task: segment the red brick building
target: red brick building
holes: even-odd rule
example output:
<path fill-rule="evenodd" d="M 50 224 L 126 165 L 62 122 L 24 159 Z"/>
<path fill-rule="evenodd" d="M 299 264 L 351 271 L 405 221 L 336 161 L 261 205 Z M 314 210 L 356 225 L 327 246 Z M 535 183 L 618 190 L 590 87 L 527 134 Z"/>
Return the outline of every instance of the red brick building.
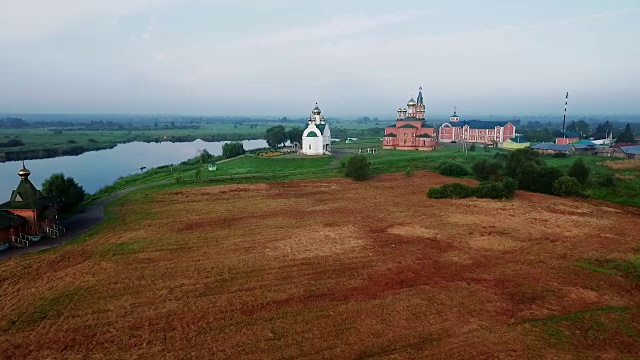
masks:
<path fill-rule="evenodd" d="M 461 141 L 486 144 L 501 143 L 516 136 L 516 126 L 509 121 L 480 121 L 476 120 L 466 121 L 461 121 L 454 110 L 454 114 L 450 117 L 450 121 L 440 126 L 438 138 L 439 142 L 459 142 Z"/>
<path fill-rule="evenodd" d="M 571 144 L 580 140 L 580 136 L 576 133 L 572 131 L 565 131 L 563 136 L 555 138 L 555 143 L 559 145 L 564 145 Z"/>
<path fill-rule="evenodd" d="M 428 126 L 425 122 L 425 114 L 426 110 L 422 93 L 420 87 L 417 101 L 412 98 L 409 100 L 405 109 L 399 108 L 397 111 L 397 119 L 394 125 L 386 127 L 383 139 L 383 149 L 416 150 L 430 151 L 436 148 L 437 140 L 435 128 Z"/>

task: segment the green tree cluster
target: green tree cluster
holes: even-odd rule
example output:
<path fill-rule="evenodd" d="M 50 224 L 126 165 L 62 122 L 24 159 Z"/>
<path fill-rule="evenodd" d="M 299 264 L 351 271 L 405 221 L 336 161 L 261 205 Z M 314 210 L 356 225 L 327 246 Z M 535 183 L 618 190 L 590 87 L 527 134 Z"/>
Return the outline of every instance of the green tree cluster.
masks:
<path fill-rule="evenodd" d="M 222 155 L 224 159 L 227 159 L 237 157 L 245 154 L 245 150 L 242 143 L 240 142 L 230 142 L 224 144 L 222 150 Z"/>
<path fill-rule="evenodd" d="M 279 125 L 268 128 L 265 133 L 265 139 L 267 142 L 268 146 L 272 148 L 276 148 L 282 144 L 285 144 L 288 139 L 288 136 L 284 126 Z"/>
<path fill-rule="evenodd" d="M 204 149 L 202 150 L 201 150 L 198 156 L 198 159 L 199 163 L 204 164 L 208 163 L 213 157 L 214 156 L 207 151 L 209 150 Z"/>
<path fill-rule="evenodd" d="M 345 176 L 354 180 L 359 181 L 365 181 L 370 177 L 371 173 L 370 164 L 366 157 L 362 155 L 356 155 L 351 157 L 350 157 L 346 164 L 345 169 Z"/>
<path fill-rule="evenodd" d="M 72 177 L 67 177 L 62 173 L 54 173 L 42 183 L 42 190 L 43 195 L 57 198 L 63 200 L 65 204 L 61 207 L 61 211 L 70 211 L 77 207 L 84 199 L 86 194 L 82 186 L 76 183 Z"/>
<path fill-rule="evenodd" d="M 615 143 L 631 143 L 635 144 L 637 142 L 635 139 L 633 131 L 630 124 L 628 123 L 625 127 L 624 129 L 616 139 Z"/>
<path fill-rule="evenodd" d="M 506 177 L 499 181 L 491 181 L 482 183 L 479 185 L 474 187 L 459 183 L 448 184 L 438 187 L 434 187 L 430 188 L 427 194 L 428 197 L 434 199 L 457 199 L 473 197 L 495 199 L 511 199 L 518 187 L 518 182 L 511 178 Z"/>
<path fill-rule="evenodd" d="M 298 127 L 295 127 L 287 131 L 287 137 L 290 143 L 292 144 L 296 142 L 299 144 L 302 144 L 302 136 L 304 131 L 303 129 Z"/>

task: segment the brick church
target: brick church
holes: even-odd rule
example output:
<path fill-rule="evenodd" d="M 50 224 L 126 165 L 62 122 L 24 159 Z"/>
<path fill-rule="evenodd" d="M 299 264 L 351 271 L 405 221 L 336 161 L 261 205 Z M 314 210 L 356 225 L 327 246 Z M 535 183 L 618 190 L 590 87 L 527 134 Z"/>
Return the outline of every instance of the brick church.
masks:
<path fill-rule="evenodd" d="M 436 148 L 437 142 L 435 128 L 427 125 L 425 121 L 426 110 L 422 93 L 422 88 L 420 87 L 417 100 L 412 97 L 407 103 L 406 108 L 398 107 L 396 123 L 385 128 L 385 133 L 383 139 L 383 149 L 414 150 L 430 151 Z"/>

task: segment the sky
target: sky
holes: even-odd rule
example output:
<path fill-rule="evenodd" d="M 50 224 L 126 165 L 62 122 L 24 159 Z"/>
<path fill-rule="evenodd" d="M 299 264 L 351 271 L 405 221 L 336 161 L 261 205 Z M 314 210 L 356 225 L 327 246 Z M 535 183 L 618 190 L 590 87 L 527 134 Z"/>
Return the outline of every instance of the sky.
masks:
<path fill-rule="evenodd" d="M 292 0 L 65 0 L 0 0 L 0 113 L 86 113 L 281 116 L 306 116 L 317 101 L 327 116 L 390 116 L 422 87 L 428 114 L 449 114 L 456 105 L 460 114 L 531 115 L 561 114 L 564 109 L 564 94 L 569 91 L 569 111 L 575 114 L 640 115 L 640 1 L 609 0 L 525 1 L 369 1 L 327 0 L 319 2 Z"/>

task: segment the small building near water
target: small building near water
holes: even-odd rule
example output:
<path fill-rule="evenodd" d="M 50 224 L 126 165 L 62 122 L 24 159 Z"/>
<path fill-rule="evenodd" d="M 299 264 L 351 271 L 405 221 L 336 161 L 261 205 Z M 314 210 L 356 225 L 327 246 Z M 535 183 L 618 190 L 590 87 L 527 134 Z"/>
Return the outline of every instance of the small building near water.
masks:
<path fill-rule="evenodd" d="M 6 247 L 8 243 L 17 246 L 28 246 L 40 240 L 44 236 L 57 237 L 65 233 L 65 229 L 60 226 L 57 218 L 58 212 L 57 210 L 62 203 L 60 199 L 44 196 L 41 191 L 36 189 L 29 179 L 30 171 L 24 165 L 18 173 L 21 179 L 16 189 L 12 193 L 10 200 L 0 205 L 0 247 Z"/>

